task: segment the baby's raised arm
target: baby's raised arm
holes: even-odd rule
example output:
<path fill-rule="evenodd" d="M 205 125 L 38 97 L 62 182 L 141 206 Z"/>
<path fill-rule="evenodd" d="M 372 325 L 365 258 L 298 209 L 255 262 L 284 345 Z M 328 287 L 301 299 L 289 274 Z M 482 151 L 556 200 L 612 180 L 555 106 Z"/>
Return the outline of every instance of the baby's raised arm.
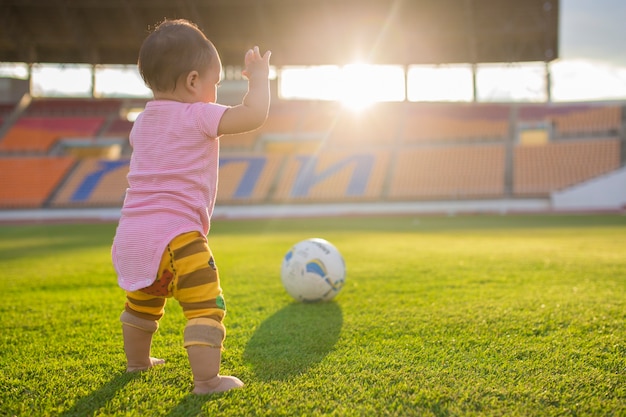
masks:
<path fill-rule="evenodd" d="M 267 51 L 262 57 L 258 47 L 254 47 L 254 49 L 248 50 L 245 56 L 245 67 L 243 74 L 248 80 L 248 90 L 242 101 L 242 103 L 226 110 L 221 119 L 218 129 L 218 135 L 242 133 L 256 129 L 263 125 L 267 117 L 270 101 L 269 72 L 269 61 L 271 52 Z"/>

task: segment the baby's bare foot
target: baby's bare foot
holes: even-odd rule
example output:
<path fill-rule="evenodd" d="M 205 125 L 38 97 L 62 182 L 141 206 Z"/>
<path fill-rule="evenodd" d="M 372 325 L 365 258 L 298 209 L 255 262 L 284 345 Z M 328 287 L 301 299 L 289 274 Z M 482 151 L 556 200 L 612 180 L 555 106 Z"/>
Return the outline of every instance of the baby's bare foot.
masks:
<path fill-rule="evenodd" d="M 224 392 L 233 389 L 240 388 L 244 386 L 243 382 L 237 378 L 232 376 L 223 376 L 219 375 L 207 381 L 198 381 L 194 380 L 194 388 L 193 393 L 199 395 L 214 393 Z"/>
<path fill-rule="evenodd" d="M 128 364 L 127 371 L 127 372 L 131 372 L 142 371 L 149 369 L 157 365 L 161 365 L 165 363 L 165 360 L 163 359 L 158 358 L 150 357 L 148 362 L 140 364 L 139 363 L 133 364 Z"/>

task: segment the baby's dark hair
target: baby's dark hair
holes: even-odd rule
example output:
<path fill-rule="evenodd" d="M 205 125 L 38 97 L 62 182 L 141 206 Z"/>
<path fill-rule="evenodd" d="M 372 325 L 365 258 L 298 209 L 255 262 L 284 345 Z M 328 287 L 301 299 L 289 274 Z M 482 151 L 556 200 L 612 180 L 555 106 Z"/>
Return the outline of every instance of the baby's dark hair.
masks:
<path fill-rule="evenodd" d="M 185 19 L 170 20 L 166 19 L 156 27 L 154 31 L 145 39 L 139 52 L 138 69 L 146 85 L 154 91 L 174 91 L 179 77 L 195 70 L 201 73 L 217 62 L 217 53 L 214 46 L 196 25 Z"/>

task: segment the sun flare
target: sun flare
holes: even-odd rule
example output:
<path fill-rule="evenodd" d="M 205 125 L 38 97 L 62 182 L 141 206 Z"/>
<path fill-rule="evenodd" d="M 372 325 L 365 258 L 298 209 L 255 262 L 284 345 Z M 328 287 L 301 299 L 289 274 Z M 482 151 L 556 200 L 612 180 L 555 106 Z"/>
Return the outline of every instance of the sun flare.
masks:
<path fill-rule="evenodd" d="M 377 99 L 370 88 L 373 83 L 372 75 L 374 66 L 360 63 L 343 66 L 341 73 L 340 93 L 338 99 L 344 107 L 354 111 L 360 111 L 372 105 Z"/>
<path fill-rule="evenodd" d="M 401 101 L 405 100 L 404 76 L 403 67 L 391 65 L 374 65 L 363 63 L 354 63 L 343 66 L 297 67 L 284 68 L 281 73 L 280 94 L 282 98 L 291 99 L 312 99 L 337 101 L 350 110 L 359 111 L 364 109 L 377 102 L 384 101 Z"/>

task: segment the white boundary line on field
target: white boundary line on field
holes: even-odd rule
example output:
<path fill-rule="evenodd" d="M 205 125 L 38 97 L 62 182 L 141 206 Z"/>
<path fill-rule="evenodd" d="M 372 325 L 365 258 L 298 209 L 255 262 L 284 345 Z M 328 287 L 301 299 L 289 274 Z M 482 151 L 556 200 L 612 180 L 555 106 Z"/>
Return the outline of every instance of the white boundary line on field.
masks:
<path fill-rule="evenodd" d="M 220 219 L 287 218 L 337 216 L 377 215 L 443 214 L 448 215 L 485 213 L 496 214 L 519 213 L 541 213 L 550 212 L 552 207 L 549 199 L 497 199 L 493 200 L 431 201 L 382 203 L 303 204 L 233 206 L 217 205 L 214 210 L 213 219 Z M 118 221 L 121 212 L 120 208 L 73 208 L 69 209 L 38 209 L 0 210 L 0 222 L 6 223 L 17 222 L 78 221 Z"/>

